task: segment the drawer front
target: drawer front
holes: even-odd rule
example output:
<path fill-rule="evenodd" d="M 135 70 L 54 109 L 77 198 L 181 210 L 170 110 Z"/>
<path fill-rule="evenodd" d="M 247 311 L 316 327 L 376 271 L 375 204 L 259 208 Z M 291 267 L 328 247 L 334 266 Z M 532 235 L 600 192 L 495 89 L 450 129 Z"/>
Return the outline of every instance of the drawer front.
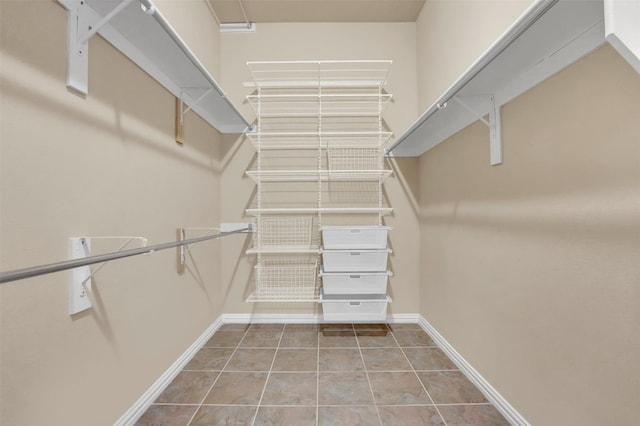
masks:
<path fill-rule="evenodd" d="M 360 275 L 356 273 L 344 274 L 328 274 L 322 275 L 324 294 L 386 294 L 388 274 L 385 272 L 378 274 L 372 274 Z"/>
<path fill-rule="evenodd" d="M 388 303 L 387 300 L 373 301 L 352 301 L 348 300 L 340 301 L 335 300 L 322 302 L 323 314 L 323 319 L 329 321 L 386 321 L 386 316 Z"/>
<path fill-rule="evenodd" d="M 322 229 L 323 247 L 327 249 L 359 248 L 366 249 L 381 249 L 387 247 L 387 238 L 388 228 L 384 227 L 328 227 Z"/>
<path fill-rule="evenodd" d="M 323 264 L 325 272 L 359 272 L 376 271 L 381 272 L 387 270 L 387 266 L 388 252 L 384 251 L 372 252 L 352 251 L 337 252 L 323 251 Z"/>

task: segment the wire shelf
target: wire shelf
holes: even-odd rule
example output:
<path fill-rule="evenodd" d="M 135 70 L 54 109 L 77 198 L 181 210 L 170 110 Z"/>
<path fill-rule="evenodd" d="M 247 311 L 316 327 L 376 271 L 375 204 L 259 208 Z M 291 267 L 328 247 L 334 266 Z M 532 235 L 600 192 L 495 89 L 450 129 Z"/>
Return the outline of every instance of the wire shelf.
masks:
<path fill-rule="evenodd" d="M 256 87 L 281 87 L 285 88 L 302 87 L 368 87 L 385 86 L 392 61 L 388 60 L 368 61 L 281 61 L 247 62 L 253 78 L 252 85 Z"/>
<path fill-rule="evenodd" d="M 321 148 L 325 149 L 330 146 L 375 147 L 385 145 L 393 135 L 392 132 L 379 132 L 375 131 L 365 132 L 348 132 L 272 132 L 248 133 L 247 135 L 256 149 L 259 147 L 263 150 L 313 149 Z"/>
<path fill-rule="evenodd" d="M 256 243 L 255 248 L 263 250 L 276 250 L 286 248 L 292 250 L 312 249 L 312 240 L 313 218 L 310 216 L 281 216 L 277 217 L 258 217 L 256 230 L 254 235 Z"/>
<path fill-rule="evenodd" d="M 264 260 L 255 267 L 255 290 L 247 300 L 252 301 L 288 301 L 292 302 L 301 301 L 318 301 L 319 295 L 317 284 L 318 268 L 317 257 L 306 257 L 293 256 Z"/>

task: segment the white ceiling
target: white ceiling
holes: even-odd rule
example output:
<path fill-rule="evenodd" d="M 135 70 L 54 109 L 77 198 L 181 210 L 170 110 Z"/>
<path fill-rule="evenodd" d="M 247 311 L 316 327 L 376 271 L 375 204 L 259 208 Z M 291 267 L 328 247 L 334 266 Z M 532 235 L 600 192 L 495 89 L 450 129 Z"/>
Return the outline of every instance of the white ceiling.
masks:
<path fill-rule="evenodd" d="M 209 0 L 209 1 L 221 23 L 233 23 L 246 22 L 242 11 L 244 7 L 248 21 L 258 23 L 283 22 L 415 22 L 426 0 Z"/>

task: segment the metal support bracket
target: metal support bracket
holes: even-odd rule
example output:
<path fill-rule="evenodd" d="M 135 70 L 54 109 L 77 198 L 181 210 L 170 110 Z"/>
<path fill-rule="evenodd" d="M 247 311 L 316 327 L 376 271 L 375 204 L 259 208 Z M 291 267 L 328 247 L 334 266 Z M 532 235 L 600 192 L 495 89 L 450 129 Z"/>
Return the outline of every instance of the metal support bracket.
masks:
<path fill-rule="evenodd" d="M 489 142 L 490 152 L 490 163 L 492 166 L 502 164 L 503 160 L 502 151 L 501 118 L 501 106 L 496 104 L 494 95 L 477 95 L 479 96 L 486 97 L 489 104 L 489 121 L 485 120 L 483 114 L 482 114 L 475 110 L 462 100 L 462 96 L 456 96 L 452 98 L 454 100 L 461 106 L 475 116 L 489 128 L 490 132 L 490 138 Z"/>
<path fill-rule="evenodd" d="M 106 15 L 102 19 L 98 20 L 95 13 L 85 4 L 84 0 L 77 0 L 72 2 L 72 6 L 67 11 L 67 73 L 66 84 L 68 88 L 82 95 L 88 94 L 88 43 L 90 38 L 95 34 L 116 15 L 134 0 L 124 0 L 120 3 Z"/>
<path fill-rule="evenodd" d="M 92 307 L 88 294 L 92 279 L 97 272 L 105 266 L 108 262 L 104 262 L 92 271 L 90 266 L 84 266 L 75 268 L 71 270 L 69 309 L 69 315 L 74 315 Z M 76 237 L 70 239 L 71 246 L 70 251 L 70 258 L 75 259 L 82 258 L 91 256 L 91 246 L 90 241 L 93 239 L 127 239 L 116 251 L 119 252 L 134 240 L 140 240 L 142 248 L 147 245 L 147 239 L 143 237 Z"/>
<path fill-rule="evenodd" d="M 209 227 L 193 227 L 177 228 L 177 240 L 182 241 L 186 240 L 186 232 L 192 230 L 207 230 L 204 234 L 200 235 L 200 237 L 204 237 L 215 231 L 224 232 L 233 232 L 247 228 L 251 229 L 251 223 L 222 223 L 219 228 Z M 177 247 L 177 270 L 178 274 L 183 274 L 185 270 L 186 258 L 187 253 L 190 251 L 190 246 L 186 245 L 181 245 Z"/>

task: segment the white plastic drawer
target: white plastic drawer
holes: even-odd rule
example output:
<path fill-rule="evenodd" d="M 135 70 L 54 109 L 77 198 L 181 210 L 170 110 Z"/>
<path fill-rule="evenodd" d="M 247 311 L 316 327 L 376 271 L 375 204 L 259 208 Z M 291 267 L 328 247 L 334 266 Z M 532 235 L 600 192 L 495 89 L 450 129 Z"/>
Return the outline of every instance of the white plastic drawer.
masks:
<path fill-rule="evenodd" d="M 323 290 L 326 295 L 347 294 L 386 294 L 388 277 L 392 275 L 391 271 L 377 272 L 362 272 L 358 273 L 352 272 L 325 272 L 323 267 L 320 273 L 323 281 Z"/>
<path fill-rule="evenodd" d="M 390 228 L 385 226 L 321 226 L 323 241 L 323 247 L 326 249 L 383 249 L 387 247 L 387 235 Z"/>
<path fill-rule="evenodd" d="M 322 250 L 323 264 L 325 272 L 383 272 L 387 270 L 387 264 L 388 254 L 392 251 L 389 249 L 365 250 Z"/>
<path fill-rule="evenodd" d="M 324 321 L 343 321 L 347 322 L 358 321 L 386 321 L 388 303 L 392 302 L 388 295 L 360 295 L 347 297 L 338 295 L 328 295 L 321 293 L 320 300 L 322 304 L 323 314 Z"/>

